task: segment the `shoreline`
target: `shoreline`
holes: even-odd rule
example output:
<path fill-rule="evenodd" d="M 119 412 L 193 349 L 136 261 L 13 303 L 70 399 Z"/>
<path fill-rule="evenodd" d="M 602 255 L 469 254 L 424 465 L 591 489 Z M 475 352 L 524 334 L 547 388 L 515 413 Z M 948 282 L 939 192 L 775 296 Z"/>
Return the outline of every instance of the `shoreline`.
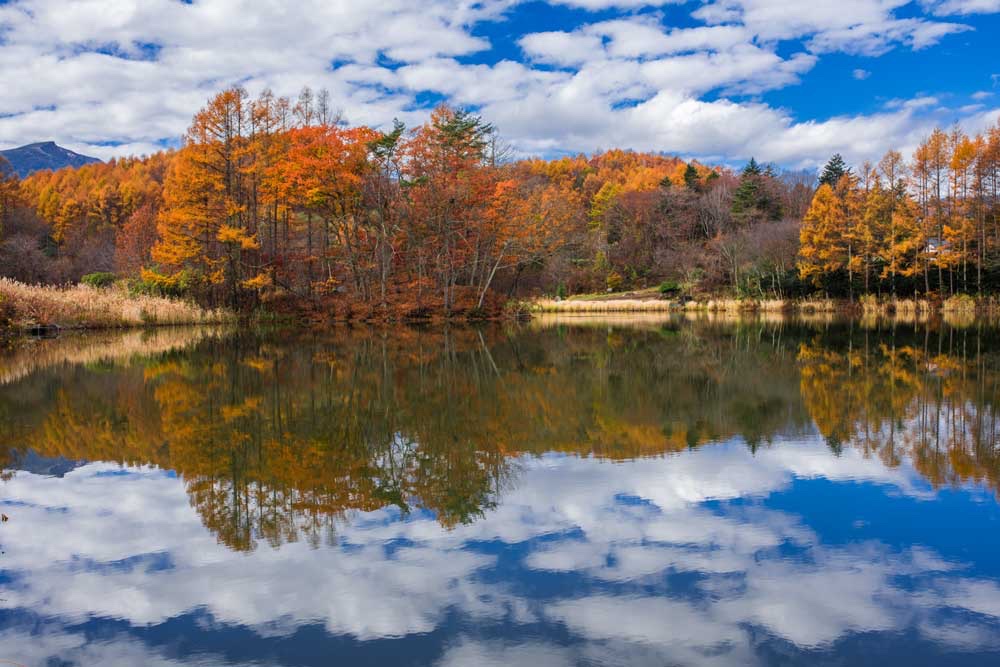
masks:
<path fill-rule="evenodd" d="M 636 298 L 598 298 L 538 299 L 526 302 L 529 313 L 562 314 L 639 313 L 730 313 L 839 314 L 847 316 L 886 315 L 922 315 L 959 314 L 977 317 L 988 317 L 1000 315 L 1000 298 L 994 296 L 978 298 L 967 295 L 957 295 L 947 299 L 905 298 L 890 299 L 864 296 L 859 300 L 824 298 L 798 299 L 741 299 L 714 297 L 695 300 Z"/>
<path fill-rule="evenodd" d="M 15 346 L 18 340 L 57 337 L 64 333 L 149 331 L 177 327 L 232 324 L 252 327 L 276 325 L 323 331 L 335 325 L 383 326 L 401 324 L 410 326 L 473 325 L 480 323 L 528 322 L 548 315 L 574 316 L 687 315 L 713 314 L 730 317 L 837 316 L 855 318 L 886 317 L 917 320 L 940 318 L 967 324 L 977 321 L 994 321 L 1000 317 L 1000 297 L 953 296 L 949 298 L 880 298 L 870 295 L 854 301 L 838 298 L 771 299 L 740 299 L 705 295 L 700 298 L 667 299 L 654 294 L 652 290 L 611 294 L 578 295 L 564 299 L 512 299 L 503 304 L 495 301 L 489 310 L 478 309 L 453 312 L 450 317 L 426 307 L 400 312 L 338 307 L 331 303 L 328 310 L 293 311 L 263 310 L 241 316 L 222 309 L 205 309 L 177 299 L 130 294 L 118 289 L 97 289 L 85 286 L 67 287 L 40 287 L 0 280 L 0 348 Z"/>

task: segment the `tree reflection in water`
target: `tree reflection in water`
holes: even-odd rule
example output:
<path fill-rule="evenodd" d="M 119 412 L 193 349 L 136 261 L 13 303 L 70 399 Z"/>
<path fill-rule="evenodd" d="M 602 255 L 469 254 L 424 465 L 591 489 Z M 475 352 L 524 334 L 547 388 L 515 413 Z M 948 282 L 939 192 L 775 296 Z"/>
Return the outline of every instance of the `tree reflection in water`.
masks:
<path fill-rule="evenodd" d="M 322 337 L 214 333 L 166 352 L 73 365 L 57 364 L 0 387 L 0 438 L 9 462 L 30 449 L 36 456 L 157 466 L 178 472 L 205 526 L 232 550 L 254 550 L 261 540 L 275 546 L 291 541 L 330 542 L 349 513 L 396 506 L 401 513 L 430 512 L 445 528 L 470 523 L 490 511 L 517 482 L 520 457 L 555 452 L 617 461 L 662 456 L 740 437 L 753 453 L 783 437 L 819 431 L 835 456 L 850 446 L 893 467 L 908 459 L 932 485 L 982 482 L 995 491 L 1000 480 L 997 335 L 994 329 L 973 325 L 755 321 L 718 322 L 663 320 L 637 328 L 564 326 L 431 330 L 401 328 L 385 331 L 346 328 Z"/>

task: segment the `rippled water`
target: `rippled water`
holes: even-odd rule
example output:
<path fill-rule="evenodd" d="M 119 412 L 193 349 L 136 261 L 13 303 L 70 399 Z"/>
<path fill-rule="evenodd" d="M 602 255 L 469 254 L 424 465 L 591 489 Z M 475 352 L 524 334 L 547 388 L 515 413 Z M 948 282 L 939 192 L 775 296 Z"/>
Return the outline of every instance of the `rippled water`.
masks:
<path fill-rule="evenodd" d="M 191 329 L 42 342 L 0 361 L 0 503 L 9 520 L 0 525 L 0 664 L 48 665 L 1000 665 L 1000 340 L 995 329 L 975 326 L 653 320 L 544 322 L 504 329 L 340 330 L 319 338 L 285 333 L 242 335 Z"/>

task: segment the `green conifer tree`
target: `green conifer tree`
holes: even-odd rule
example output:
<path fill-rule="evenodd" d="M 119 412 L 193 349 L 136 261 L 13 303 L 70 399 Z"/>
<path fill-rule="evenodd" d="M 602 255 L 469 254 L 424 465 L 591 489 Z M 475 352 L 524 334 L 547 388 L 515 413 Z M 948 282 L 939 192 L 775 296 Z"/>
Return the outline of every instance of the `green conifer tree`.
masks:
<path fill-rule="evenodd" d="M 832 188 L 835 188 L 843 176 L 849 174 L 851 170 L 847 166 L 842 156 L 838 153 L 833 156 L 824 167 L 819 180 L 820 185 L 828 185 Z"/>
<path fill-rule="evenodd" d="M 683 176 L 686 187 L 690 190 L 697 192 L 701 190 L 701 184 L 697 168 L 695 167 L 693 163 L 689 163 L 686 168 Z"/>

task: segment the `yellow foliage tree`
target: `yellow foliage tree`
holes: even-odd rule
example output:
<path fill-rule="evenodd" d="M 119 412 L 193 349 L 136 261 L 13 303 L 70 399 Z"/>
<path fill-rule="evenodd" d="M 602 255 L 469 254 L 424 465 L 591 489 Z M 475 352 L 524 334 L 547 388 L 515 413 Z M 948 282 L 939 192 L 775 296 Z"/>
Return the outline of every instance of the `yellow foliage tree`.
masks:
<path fill-rule="evenodd" d="M 841 270 L 845 267 L 847 261 L 842 203 L 832 188 L 825 183 L 818 189 L 802 222 L 800 233 L 800 248 L 797 266 L 802 279 L 812 281 L 814 285 L 821 286 L 823 275 Z"/>

